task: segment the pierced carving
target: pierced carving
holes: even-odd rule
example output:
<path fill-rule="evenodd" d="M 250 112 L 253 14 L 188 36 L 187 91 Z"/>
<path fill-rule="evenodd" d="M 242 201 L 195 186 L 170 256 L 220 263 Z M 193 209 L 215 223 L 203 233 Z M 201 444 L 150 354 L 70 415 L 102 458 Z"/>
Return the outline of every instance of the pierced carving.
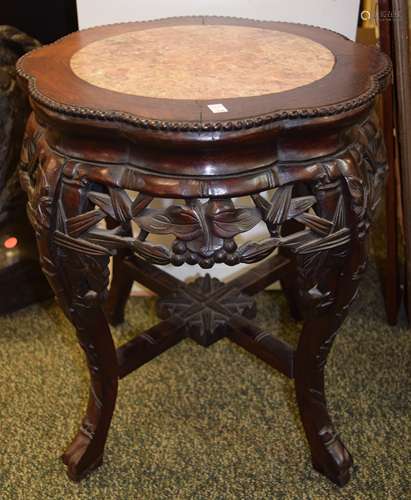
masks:
<path fill-rule="evenodd" d="M 151 263 L 180 265 L 185 262 L 210 267 L 218 261 L 228 264 L 257 262 L 267 257 L 277 248 L 282 249 L 293 268 L 288 267 L 300 296 L 305 322 L 293 366 L 301 415 L 313 455 L 314 466 L 340 485 L 347 481 L 351 459 L 335 431 L 327 411 L 324 390 L 324 366 L 335 335 L 357 293 L 359 277 L 365 268 L 366 257 L 365 238 L 379 199 L 385 172 L 384 153 L 377 127 L 372 119 L 348 132 L 350 145 L 336 156 L 311 165 L 298 164 L 298 173 L 275 177 L 279 184 L 269 200 L 260 193 L 251 195 L 255 207 L 236 207 L 231 199 L 214 198 L 198 200 L 187 199 L 186 204 L 156 210 L 151 204 L 154 198 L 142 192 L 130 196 L 121 182 L 132 168 L 119 166 L 116 176 L 109 172 L 90 178 L 99 165 L 82 163 L 59 155 L 48 148 L 42 131 L 31 119 L 22 155 L 21 174 L 22 183 L 29 196 L 28 212 L 38 235 L 43 268 L 67 314 L 76 327 L 80 344 L 86 352 L 92 380 L 89 408 L 79 432 L 65 456 L 73 477 L 79 478 L 84 471 L 78 461 L 90 450 L 92 468 L 100 463 L 115 398 L 118 364 L 105 319 L 98 307 L 105 298 L 108 278 L 107 261 L 120 250 L 132 251 Z M 184 285 L 158 303 L 159 316 L 171 319 L 154 335 L 146 334 L 144 345 L 162 345 L 164 329 L 169 329 L 174 315 L 178 317 L 177 326 L 183 323 L 187 334 L 203 345 L 208 345 L 222 336 L 230 317 L 240 315 L 254 317 L 254 301 L 233 285 L 224 285 L 207 276 L 190 285 Z M 261 241 L 249 242 L 237 247 L 236 236 L 253 228 L 260 222 L 265 222 L 269 236 Z M 151 243 L 148 239 L 149 233 L 174 235 L 174 240 L 170 247 Z M 139 226 L 139 235 L 132 237 L 129 230 L 131 220 Z M 263 263 L 258 280 L 263 289 L 267 270 Z M 296 257 L 297 277 L 288 256 L 292 253 Z M 294 166 L 278 164 L 269 169 L 280 171 Z M 296 225 L 296 232 L 289 234 L 287 225 Z M 141 356 L 145 363 L 150 353 L 151 347 Z M 99 226 L 104 221 L 110 221 L 109 230 Z M 256 340 L 264 345 L 264 333 Z M 140 269 L 140 275 L 147 277 L 147 271 Z M 158 271 L 153 266 L 148 274 Z M 171 290 L 177 288 L 172 280 Z"/>
<path fill-rule="evenodd" d="M 301 298 L 320 309 L 329 307 L 333 302 L 334 294 L 328 290 L 323 291 L 316 276 L 329 259 L 336 262 L 344 260 L 354 229 L 360 239 L 365 236 L 380 197 L 385 170 L 384 151 L 378 128 L 374 118 L 351 130 L 353 143 L 341 156 L 315 166 L 323 172 L 310 184 L 306 184 L 309 195 L 294 196 L 295 187 L 292 183 L 277 187 L 269 200 L 260 194 L 251 195 L 255 208 L 235 206 L 231 199 L 186 200 L 186 205 L 173 205 L 163 209 L 151 209 L 152 197 L 140 192 L 133 198 L 119 186 L 103 187 L 82 177 L 75 181 L 84 184 L 83 191 L 86 197 L 82 202 L 90 208 L 72 217 L 66 217 L 61 201 L 57 203 L 57 214 L 54 241 L 58 246 L 93 257 L 109 257 L 121 249 L 128 249 L 152 263 L 163 265 L 171 263 L 177 266 L 187 263 L 209 268 L 216 263 L 232 264 L 257 262 L 267 257 L 277 248 L 285 247 L 297 256 L 299 274 L 306 285 Z M 22 184 L 36 204 L 29 203 L 29 213 L 33 224 L 47 225 L 53 200 L 45 194 L 49 189 L 44 171 L 45 162 L 55 162 L 75 176 L 76 169 L 68 164 L 69 159 L 47 156 L 41 130 L 40 128 L 25 139 L 21 169 Z M 270 236 L 262 241 L 248 242 L 238 247 L 234 237 L 250 230 L 262 221 L 265 223 Z M 321 215 L 317 211 L 318 198 L 331 189 L 340 189 L 340 194 L 333 213 Z M 170 247 L 154 244 L 147 240 L 149 233 L 160 235 L 172 235 L 176 238 Z M 301 230 L 290 235 L 282 235 L 282 225 L 291 220 L 301 223 Z M 355 220 L 348 219 L 341 182 L 346 184 Z M 118 226 L 113 229 L 102 229 L 98 224 L 108 218 L 117 221 Z M 131 237 L 127 228 L 132 220 L 141 228 L 138 237 Z M 366 267 L 362 261 L 353 274 L 353 280 Z"/>
<path fill-rule="evenodd" d="M 268 256 L 279 246 L 289 247 L 296 253 L 311 255 L 346 244 L 349 240 L 349 229 L 341 226 L 344 218 L 340 213 L 343 209 L 342 205 L 338 207 L 334 220 L 330 221 L 307 212 L 316 202 L 316 197 L 310 196 L 292 198 L 292 185 L 287 185 L 276 190 L 270 203 L 260 195 L 254 195 L 253 199 L 257 208 L 235 207 L 230 199 L 210 199 L 204 202 L 198 200 L 188 201 L 186 206 L 173 205 L 165 209 L 152 209 L 148 207 L 153 199 L 140 193 L 133 201 L 123 190 L 110 188 L 109 194 L 92 191 L 88 193 L 88 199 L 98 207 L 80 216 L 66 220 L 66 233 L 60 231 L 56 235 L 59 244 L 92 255 L 113 254 L 118 248 L 129 248 L 152 263 L 161 264 L 173 263 L 178 266 L 184 263 L 197 264 L 205 268 L 212 267 L 216 263 L 224 263 L 234 265 L 240 262 L 249 263 L 258 261 Z M 254 243 L 247 243 L 238 248 L 234 238 L 238 234 L 249 231 L 261 221 L 265 222 L 271 235 L 269 239 Z M 281 224 L 290 219 L 294 219 L 305 225 L 306 229 L 294 235 L 285 237 L 281 237 Z M 156 234 L 170 234 L 176 237 L 171 248 L 150 243 L 146 239 L 149 233 Z M 141 231 L 138 238 L 124 236 L 123 224 L 135 220 Z M 108 216 L 117 221 L 120 225 L 114 230 L 103 230 L 95 227 L 99 222 Z"/>
<path fill-rule="evenodd" d="M 92 190 L 94 185 L 86 193 L 88 201 L 97 207 L 68 219 L 60 202 L 57 206 L 58 222 L 54 236 L 55 242 L 60 246 L 92 256 L 113 255 L 118 249 L 127 248 L 153 263 L 181 265 L 185 263 L 198 264 L 206 269 L 217 263 L 236 264 L 240 262 L 249 263 L 256 262 L 268 256 L 278 247 L 284 246 L 298 254 L 307 255 L 307 263 L 314 261 L 311 255 L 344 245 L 349 241 L 349 229 L 344 227 L 343 204 L 339 206 L 332 221 L 308 212 L 316 203 L 315 196 L 292 197 L 292 184 L 277 188 L 270 202 L 259 194 L 251 196 L 257 208 L 235 207 L 231 199 L 189 200 L 186 206 L 173 205 L 165 209 L 150 209 L 153 198 L 140 192 L 133 201 L 123 189 L 110 187 L 107 193 Z M 238 248 L 234 237 L 253 228 L 262 221 L 266 222 L 271 238 L 258 242 L 248 242 Z M 290 236 L 281 236 L 281 225 L 291 218 L 305 225 L 305 229 Z M 176 238 L 171 248 L 146 241 L 148 234 L 171 234 Z M 36 218 L 47 223 L 50 200 L 43 196 L 38 202 Z M 124 227 L 133 219 L 141 229 L 138 238 L 130 237 Z M 99 223 L 108 217 L 115 220 L 120 224 L 115 229 L 107 230 L 97 227 Z M 27 190 L 33 189 L 28 166 L 22 166 L 22 182 Z M 36 189 L 42 189 L 42 168 L 40 164 L 36 172 L 38 180 Z"/>
<path fill-rule="evenodd" d="M 253 195 L 254 201 L 261 211 L 263 219 L 266 223 L 271 235 L 277 240 L 277 245 L 288 248 L 300 257 L 300 272 L 305 279 L 313 276 L 321 264 L 327 257 L 327 251 L 340 249 L 350 242 L 350 230 L 345 225 L 343 196 L 341 196 L 332 220 L 321 217 L 306 211 L 315 205 L 317 201 L 315 196 L 305 196 L 292 198 L 292 186 L 285 186 L 275 191 L 270 205 L 261 195 Z M 291 218 L 304 225 L 306 229 L 281 238 L 281 225 Z M 259 245 L 259 251 L 264 251 L 262 245 L 267 249 L 267 256 L 270 245 L 269 240 Z"/>

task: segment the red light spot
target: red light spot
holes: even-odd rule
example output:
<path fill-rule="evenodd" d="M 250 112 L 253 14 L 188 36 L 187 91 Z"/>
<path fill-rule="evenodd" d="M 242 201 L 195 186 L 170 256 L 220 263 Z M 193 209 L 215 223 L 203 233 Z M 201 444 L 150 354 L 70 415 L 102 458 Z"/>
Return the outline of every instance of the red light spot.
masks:
<path fill-rule="evenodd" d="M 17 238 L 13 237 L 10 237 L 6 239 L 4 243 L 4 247 L 7 249 L 11 249 L 17 246 L 18 242 Z"/>

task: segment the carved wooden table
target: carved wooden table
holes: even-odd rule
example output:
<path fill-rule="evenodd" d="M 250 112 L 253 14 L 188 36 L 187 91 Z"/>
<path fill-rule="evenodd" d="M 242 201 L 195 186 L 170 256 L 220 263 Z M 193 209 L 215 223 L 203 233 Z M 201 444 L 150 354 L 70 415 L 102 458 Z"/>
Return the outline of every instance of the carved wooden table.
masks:
<path fill-rule="evenodd" d="M 225 335 L 295 381 L 298 405 L 315 468 L 340 486 L 348 482 L 352 460 L 334 428 L 327 410 L 324 392 L 324 366 L 335 335 L 357 293 L 359 279 L 366 266 L 368 229 L 380 195 L 386 168 L 381 134 L 372 111 L 375 98 L 387 82 L 391 72 L 389 60 L 375 49 L 352 43 L 334 32 L 302 25 L 208 17 L 197 17 L 107 26 L 76 33 L 23 57 L 17 66 L 21 82 L 30 94 L 33 112 L 27 127 L 21 163 L 21 182 L 29 197 L 28 212 L 37 234 L 42 266 L 86 354 L 91 377 L 90 397 L 84 421 L 63 458 L 70 478 L 78 481 L 100 464 L 116 398 L 117 381 L 187 336 L 206 347 Z M 294 316 L 305 321 L 296 351 L 251 321 L 256 312 L 252 295 L 280 279 Z M 114 324 L 122 322 L 124 307 L 134 279 L 159 294 L 158 313 L 162 322 L 115 350 L 106 317 Z M 197 264 L 208 269 L 215 263 L 229 264 L 263 262 L 226 285 L 208 276 L 185 285 L 153 264 Z M 267 230 L 266 238 L 239 245 L 235 238 L 263 221 Z M 109 257 L 114 256 L 114 276 L 105 310 L 109 275 Z M 155 244 L 150 235 L 172 235 L 170 246 Z M 154 198 L 175 199 L 166 209 L 153 206 Z M 251 205 L 237 206 L 240 195 L 253 200 Z M 130 229 L 132 220 L 140 230 L 134 235 Z"/>

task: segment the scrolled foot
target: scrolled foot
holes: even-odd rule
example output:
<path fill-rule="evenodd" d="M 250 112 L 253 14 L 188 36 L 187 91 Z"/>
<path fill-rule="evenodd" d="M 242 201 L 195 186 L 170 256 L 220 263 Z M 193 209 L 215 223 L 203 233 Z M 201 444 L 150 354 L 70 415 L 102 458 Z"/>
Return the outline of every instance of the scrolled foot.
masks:
<path fill-rule="evenodd" d="M 100 451 L 94 451 L 92 448 L 93 444 L 94 432 L 90 424 L 83 423 L 79 431 L 66 451 L 62 456 L 62 461 L 67 467 L 67 476 L 73 481 L 78 482 L 85 478 L 89 474 L 100 466 L 103 461 L 103 453 Z"/>
<path fill-rule="evenodd" d="M 350 479 L 350 470 L 353 464 L 352 457 L 340 439 L 337 433 L 330 427 L 325 427 L 320 430 L 319 435 L 321 442 L 321 446 L 320 450 L 316 455 L 312 457 L 312 462 L 314 469 L 325 476 L 338 486 L 342 487 L 347 484 Z"/>

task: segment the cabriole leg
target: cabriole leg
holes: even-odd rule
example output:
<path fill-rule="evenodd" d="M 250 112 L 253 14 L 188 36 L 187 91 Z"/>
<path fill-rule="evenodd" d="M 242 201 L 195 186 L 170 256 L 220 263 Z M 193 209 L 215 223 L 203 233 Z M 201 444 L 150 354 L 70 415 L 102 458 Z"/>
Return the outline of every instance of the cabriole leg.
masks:
<path fill-rule="evenodd" d="M 354 273 L 364 264 L 365 252 L 357 238 L 352 235 L 350 242 L 343 251 L 339 250 L 339 255 L 329 250 L 310 255 L 302 255 L 298 256 L 302 299 L 301 307 L 305 319 L 295 358 L 295 376 L 296 396 L 302 421 L 311 451 L 313 466 L 335 483 L 342 486 L 348 482 L 352 459 L 335 430 L 328 412 L 324 388 L 324 371 L 327 357 L 339 327 L 345 317 L 349 305 L 356 295 L 358 280 L 354 279 Z M 338 209 L 344 217 L 340 204 L 346 204 L 339 182 L 334 185 L 325 185 L 316 190 L 318 212 L 321 216 L 331 220 Z"/>
<path fill-rule="evenodd" d="M 369 141 L 366 152 L 356 150 L 354 146 L 350 157 L 329 166 L 337 165 L 341 173 L 340 180 L 333 181 L 326 175 L 313 189 L 317 199 L 316 210 L 319 215 L 333 222 L 334 228 L 345 227 L 349 229 L 349 240 L 346 246 L 334 248 L 332 242 L 318 248 L 316 253 L 301 251 L 297 257 L 301 295 L 301 308 L 305 319 L 295 358 L 295 375 L 296 395 L 302 421 L 310 447 L 314 467 L 339 486 L 345 485 L 350 477 L 351 457 L 335 430 L 327 409 L 324 387 L 324 370 L 329 351 L 350 306 L 357 294 L 360 276 L 365 270 L 367 258 L 367 232 L 381 193 L 385 171 L 383 146 L 374 122 L 369 122 L 357 132 L 363 137 L 366 133 Z"/>
<path fill-rule="evenodd" d="M 74 480 L 80 480 L 89 472 L 101 464 L 106 439 L 115 405 L 117 391 L 118 373 L 116 354 L 110 331 L 102 306 L 105 301 L 109 275 L 108 268 L 109 256 L 103 252 L 77 248 L 69 237 L 57 232 L 59 268 L 65 285 L 65 294 L 69 303 L 69 316 L 76 329 L 79 342 L 86 355 L 89 369 L 91 382 L 89 400 L 86 413 L 79 430 L 73 441 L 63 456 L 63 461 L 68 467 L 68 476 Z M 87 198 L 88 186 L 86 182 L 75 178 L 75 169 L 70 165 L 66 165 L 62 181 L 60 202 L 57 206 L 57 220 L 67 228 L 72 224 L 76 227 L 76 223 L 84 212 L 90 208 Z"/>
<path fill-rule="evenodd" d="M 39 134 L 32 130 L 32 121 L 28 127 L 21 169 L 21 181 L 29 197 L 28 212 L 36 233 L 42 267 L 65 313 L 76 329 L 78 340 L 86 355 L 91 381 L 89 398 L 86 413 L 77 434 L 62 458 L 68 469 L 68 474 L 71 479 L 77 481 L 101 464 L 106 439 L 115 405 L 118 375 L 116 356 L 111 334 L 101 304 L 105 298 L 108 279 L 108 255 L 100 254 L 89 249 L 89 253 L 77 252 L 72 238 L 61 236 L 61 227 L 69 227 L 74 233 L 81 223 L 81 213 L 88 208 L 86 198 L 87 185 L 74 178 L 72 169 L 70 164 L 51 152 Z M 28 146 L 33 140 L 36 144 L 36 148 Z"/>

